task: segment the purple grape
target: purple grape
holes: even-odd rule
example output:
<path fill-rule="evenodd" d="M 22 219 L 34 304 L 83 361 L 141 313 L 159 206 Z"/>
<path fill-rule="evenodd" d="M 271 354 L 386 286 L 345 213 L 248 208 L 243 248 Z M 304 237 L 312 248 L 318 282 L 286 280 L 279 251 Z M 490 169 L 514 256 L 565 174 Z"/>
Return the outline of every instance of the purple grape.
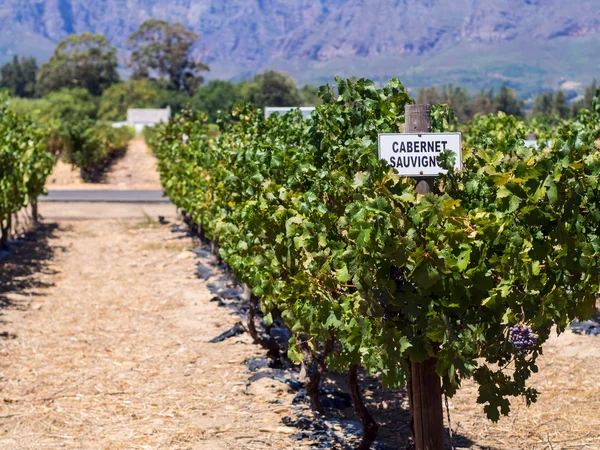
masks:
<path fill-rule="evenodd" d="M 517 352 L 522 357 L 524 357 L 534 349 L 537 343 L 537 336 L 528 325 L 520 324 L 516 324 L 509 328 L 508 333 L 509 340 Z"/>

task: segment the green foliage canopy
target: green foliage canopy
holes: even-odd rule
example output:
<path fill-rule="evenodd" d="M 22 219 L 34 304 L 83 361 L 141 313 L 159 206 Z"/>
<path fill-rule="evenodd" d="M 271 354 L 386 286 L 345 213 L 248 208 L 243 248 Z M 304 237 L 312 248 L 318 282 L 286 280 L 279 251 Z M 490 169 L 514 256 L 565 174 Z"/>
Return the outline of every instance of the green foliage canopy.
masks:
<path fill-rule="evenodd" d="M 36 60 L 32 57 L 27 58 L 14 55 L 12 62 L 5 63 L 0 69 L 0 88 L 7 88 L 12 97 L 33 98 L 36 93 L 36 75 L 38 68 Z"/>
<path fill-rule="evenodd" d="M 66 88 L 80 87 L 86 89 L 94 96 L 98 96 L 111 85 L 119 81 L 118 66 L 116 55 L 116 50 L 103 35 L 95 35 L 87 31 L 79 35 L 70 35 L 58 44 L 50 60 L 42 65 L 37 76 L 37 85 L 39 93 L 43 95 Z"/>
<path fill-rule="evenodd" d="M 509 89 L 504 83 L 496 96 L 491 88 L 489 91 L 482 90 L 477 94 L 471 97 L 466 89 L 451 84 L 447 86 L 442 86 L 441 90 L 435 87 L 425 88 L 420 88 L 417 95 L 417 102 L 423 104 L 447 104 L 451 106 L 457 119 L 462 122 L 466 122 L 478 114 L 485 115 L 500 112 L 521 117 L 524 115 L 523 109 L 524 101 L 517 99 L 515 90 Z"/>
<path fill-rule="evenodd" d="M 132 136 L 127 128 L 113 128 L 111 125 L 86 119 L 82 121 L 63 123 L 60 132 L 64 142 L 63 157 L 65 161 L 79 168 L 82 178 L 86 181 L 95 181 L 101 174 L 111 159 L 125 152 L 129 140 Z"/>
<path fill-rule="evenodd" d="M 125 121 L 128 108 L 150 108 L 155 104 L 160 94 L 151 84 L 148 80 L 131 80 L 128 82 L 124 82 L 113 85 L 104 91 L 100 100 L 98 114 L 100 119 L 112 121 Z"/>
<path fill-rule="evenodd" d="M 80 88 L 71 89 L 65 88 L 58 91 L 50 93 L 42 99 L 25 99 L 13 98 L 8 101 L 9 109 L 21 115 L 28 115 L 39 124 L 48 124 L 51 122 L 76 122 L 88 119 L 96 119 L 98 115 L 98 101 L 86 89 Z"/>
<path fill-rule="evenodd" d="M 290 77 L 284 73 L 268 70 L 255 77 L 253 83 L 249 85 L 246 100 L 261 108 L 267 106 L 302 106 L 302 96 L 296 85 L 295 81 Z"/>
<path fill-rule="evenodd" d="M 528 403 L 536 400 L 537 392 L 525 384 L 530 375 L 538 370 L 536 360 L 554 325 L 560 333 L 572 319 L 592 314 L 600 282 L 600 154 L 595 146 L 600 126 L 600 99 L 594 100 L 594 111 L 583 111 L 577 120 L 557 130 L 551 147 L 540 152 L 522 145 L 526 127 L 515 118 L 504 114 L 479 118 L 465 137 L 462 172 L 454 172 L 451 153 L 440 154 L 440 161 L 449 173 L 436 178 L 434 193 L 423 196 L 414 193 L 415 180 L 396 176 L 393 169 L 377 158 L 377 133 L 400 131 L 405 105 L 412 101 L 397 79 L 378 90 L 370 80 L 338 81 L 336 97 L 328 85 L 321 89 L 322 103 L 306 122 L 296 112 L 264 119 L 260 111 L 245 105 L 234 110 L 235 120 L 222 122 L 220 136 L 210 139 L 202 118 L 179 116 L 152 138 L 158 156 L 162 182 L 171 199 L 194 218 L 221 248 L 221 253 L 238 278 L 259 295 L 267 324 L 275 307 L 293 332 L 291 357 L 301 358 L 294 345 L 301 339 L 314 348 L 334 337 L 338 345 L 327 361 L 337 370 L 359 363 L 372 372 L 380 372 L 386 385 L 402 384 L 406 379 L 407 360 L 419 362 L 434 356 L 447 393 L 452 396 L 464 378 L 474 378 L 479 385 L 479 401 L 493 421 L 509 411 L 509 396 L 523 395 Z M 540 339 L 529 355 L 521 355 L 508 339 L 508 327 L 520 323 L 530 326 Z M 447 117 L 444 108 L 433 111 L 437 131 L 441 131 Z"/>
<path fill-rule="evenodd" d="M 571 107 L 571 117 L 577 117 L 578 113 L 583 109 L 593 109 L 593 101 L 596 92 L 598 88 L 598 84 L 595 79 L 591 84 L 585 88 L 584 92 L 583 97 L 573 103 Z"/>
<path fill-rule="evenodd" d="M 197 89 L 191 102 L 190 105 L 194 110 L 205 112 L 211 122 L 217 121 L 218 111 L 231 111 L 233 107 L 236 103 L 244 100 L 244 92 L 241 83 L 235 84 L 229 81 L 211 80 L 209 83 Z"/>
<path fill-rule="evenodd" d="M 47 130 L 34 125 L 30 119 L 16 114 L 3 105 L 0 109 L 0 224 L 4 229 L 4 224 L 10 216 L 25 207 L 43 193 L 46 179 L 51 172 L 56 159 L 46 151 Z"/>
<path fill-rule="evenodd" d="M 203 79 L 200 72 L 209 70 L 208 66 L 192 58 L 191 50 L 198 38 L 197 34 L 187 29 L 179 22 L 172 25 L 165 21 L 154 19 L 150 19 L 143 23 L 138 30 L 129 37 L 128 44 L 132 51 L 129 64 L 133 71 L 133 79 L 151 78 L 155 74 L 162 78 L 166 78 L 170 83 L 172 89 L 191 92 L 203 83 Z"/>

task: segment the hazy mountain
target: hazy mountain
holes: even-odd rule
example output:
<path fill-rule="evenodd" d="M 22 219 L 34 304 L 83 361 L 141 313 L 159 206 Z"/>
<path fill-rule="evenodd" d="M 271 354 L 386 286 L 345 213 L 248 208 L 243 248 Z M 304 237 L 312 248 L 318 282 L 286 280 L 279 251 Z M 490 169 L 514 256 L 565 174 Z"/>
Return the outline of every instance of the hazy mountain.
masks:
<path fill-rule="evenodd" d="M 268 67 L 286 70 L 302 82 L 328 81 L 336 74 L 344 76 L 367 76 L 383 81 L 391 76 L 398 76 L 410 86 L 456 82 L 473 88 L 496 86 L 505 81 L 523 92 L 532 92 L 545 88 L 556 88 L 565 83 L 572 87 L 578 82 L 588 83 L 595 76 L 600 77 L 600 0 L 409 0 L 94 0 L 0 0 L 0 59 L 6 60 L 14 53 L 34 55 L 46 60 L 57 42 L 69 34 L 87 31 L 104 34 L 122 50 L 128 37 L 147 18 L 156 18 L 181 22 L 202 36 L 195 50 L 196 56 L 211 66 L 211 77 L 242 78 Z"/>

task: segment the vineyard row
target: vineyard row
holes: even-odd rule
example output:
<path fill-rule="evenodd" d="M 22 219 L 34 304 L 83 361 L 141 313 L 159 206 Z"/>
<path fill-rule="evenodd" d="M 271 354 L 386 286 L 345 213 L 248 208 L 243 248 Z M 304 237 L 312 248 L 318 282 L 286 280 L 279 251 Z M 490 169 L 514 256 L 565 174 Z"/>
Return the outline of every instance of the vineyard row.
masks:
<path fill-rule="evenodd" d="M 0 106 L 0 227 L 1 231 L 0 242 L 0 250 L 6 246 L 11 227 L 12 216 L 28 205 L 33 203 L 35 209 L 37 197 L 43 193 L 46 179 L 51 172 L 55 162 L 55 157 L 46 150 L 47 132 L 33 124 L 28 118 L 22 117 L 10 111 L 4 106 Z"/>
<path fill-rule="evenodd" d="M 479 117 L 463 128 L 463 169 L 456 172 L 451 152 L 441 152 L 437 162 L 449 172 L 436 178 L 433 194 L 416 195 L 414 179 L 399 177 L 377 155 L 377 134 L 402 132 L 405 106 L 413 101 L 397 79 L 378 90 L 370 80 L 338 81 L 335 90 L 326 85 L 319 90 L 323 102 L 306 121 L 299 112 L 265 118 L 259 109 L 240 104 L 220 121 L 220 135 L 211 138 L 205 119 L 184 113 L 153 133 L 149 139 L 158 156 L 162 183 L 173 202 L 191 216 L 203 235 L 214 242 L 238 279 L 250 287 L 254 304 L 260 303 L 266 326 L 281 318 L 291 331 L 288 355 L 295 362 L 313 361 L 316 373 L 327 369 L 356 371 L 357 365 L 380 375 L 385 386 L 411 384 L 411 365 L 430 362 L 447 395 L 452 396 L 465 378 L 473 378 L 479 386 L 479 401 L 492 421 L 509 412 L 511 396 L 523 396 L 528 403 L 536 400 L 538 393 L 527 385 L 528 377 L 537 370 L 536 361 L 553 326 L 560 332 L 574 319 L 592 315 L 600 282 L 600 150 L 600 99 L 596 97 L 592 111 L 583 110 L 576 119 L 548 128 L 538 124 L 529 125 L 504 114 Z M 444 106 L 432 107 L 433 132 L 448 130 L 452 112 Z M 539 151 L 524 145 L 523 140 L 533 130 L 541 143 L 553 143 Z M 314 409 L 322 410 L 313 386 L 307 385 Z M 364 449 L 375 438 L 367 422 Z"/>

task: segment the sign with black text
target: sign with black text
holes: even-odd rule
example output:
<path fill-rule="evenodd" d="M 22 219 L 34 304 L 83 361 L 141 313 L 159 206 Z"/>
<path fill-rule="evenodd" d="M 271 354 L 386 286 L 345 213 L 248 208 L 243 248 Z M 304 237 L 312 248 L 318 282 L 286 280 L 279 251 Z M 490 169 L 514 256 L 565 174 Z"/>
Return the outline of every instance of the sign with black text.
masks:
<path fill-rule="evenodd" d="M 444 169 L 440 168 L 437 158 L 444 150 L 451 150 L 456 154 L 455 167 L 459 171 L 462 167 L 462 146 L 461 133 L 386 133 L 378 135 L 379 158 L 385 160 L 396 169 L 399 175 L 412 177 L 427 176 L 435 176 L 445 173 Z"/>

